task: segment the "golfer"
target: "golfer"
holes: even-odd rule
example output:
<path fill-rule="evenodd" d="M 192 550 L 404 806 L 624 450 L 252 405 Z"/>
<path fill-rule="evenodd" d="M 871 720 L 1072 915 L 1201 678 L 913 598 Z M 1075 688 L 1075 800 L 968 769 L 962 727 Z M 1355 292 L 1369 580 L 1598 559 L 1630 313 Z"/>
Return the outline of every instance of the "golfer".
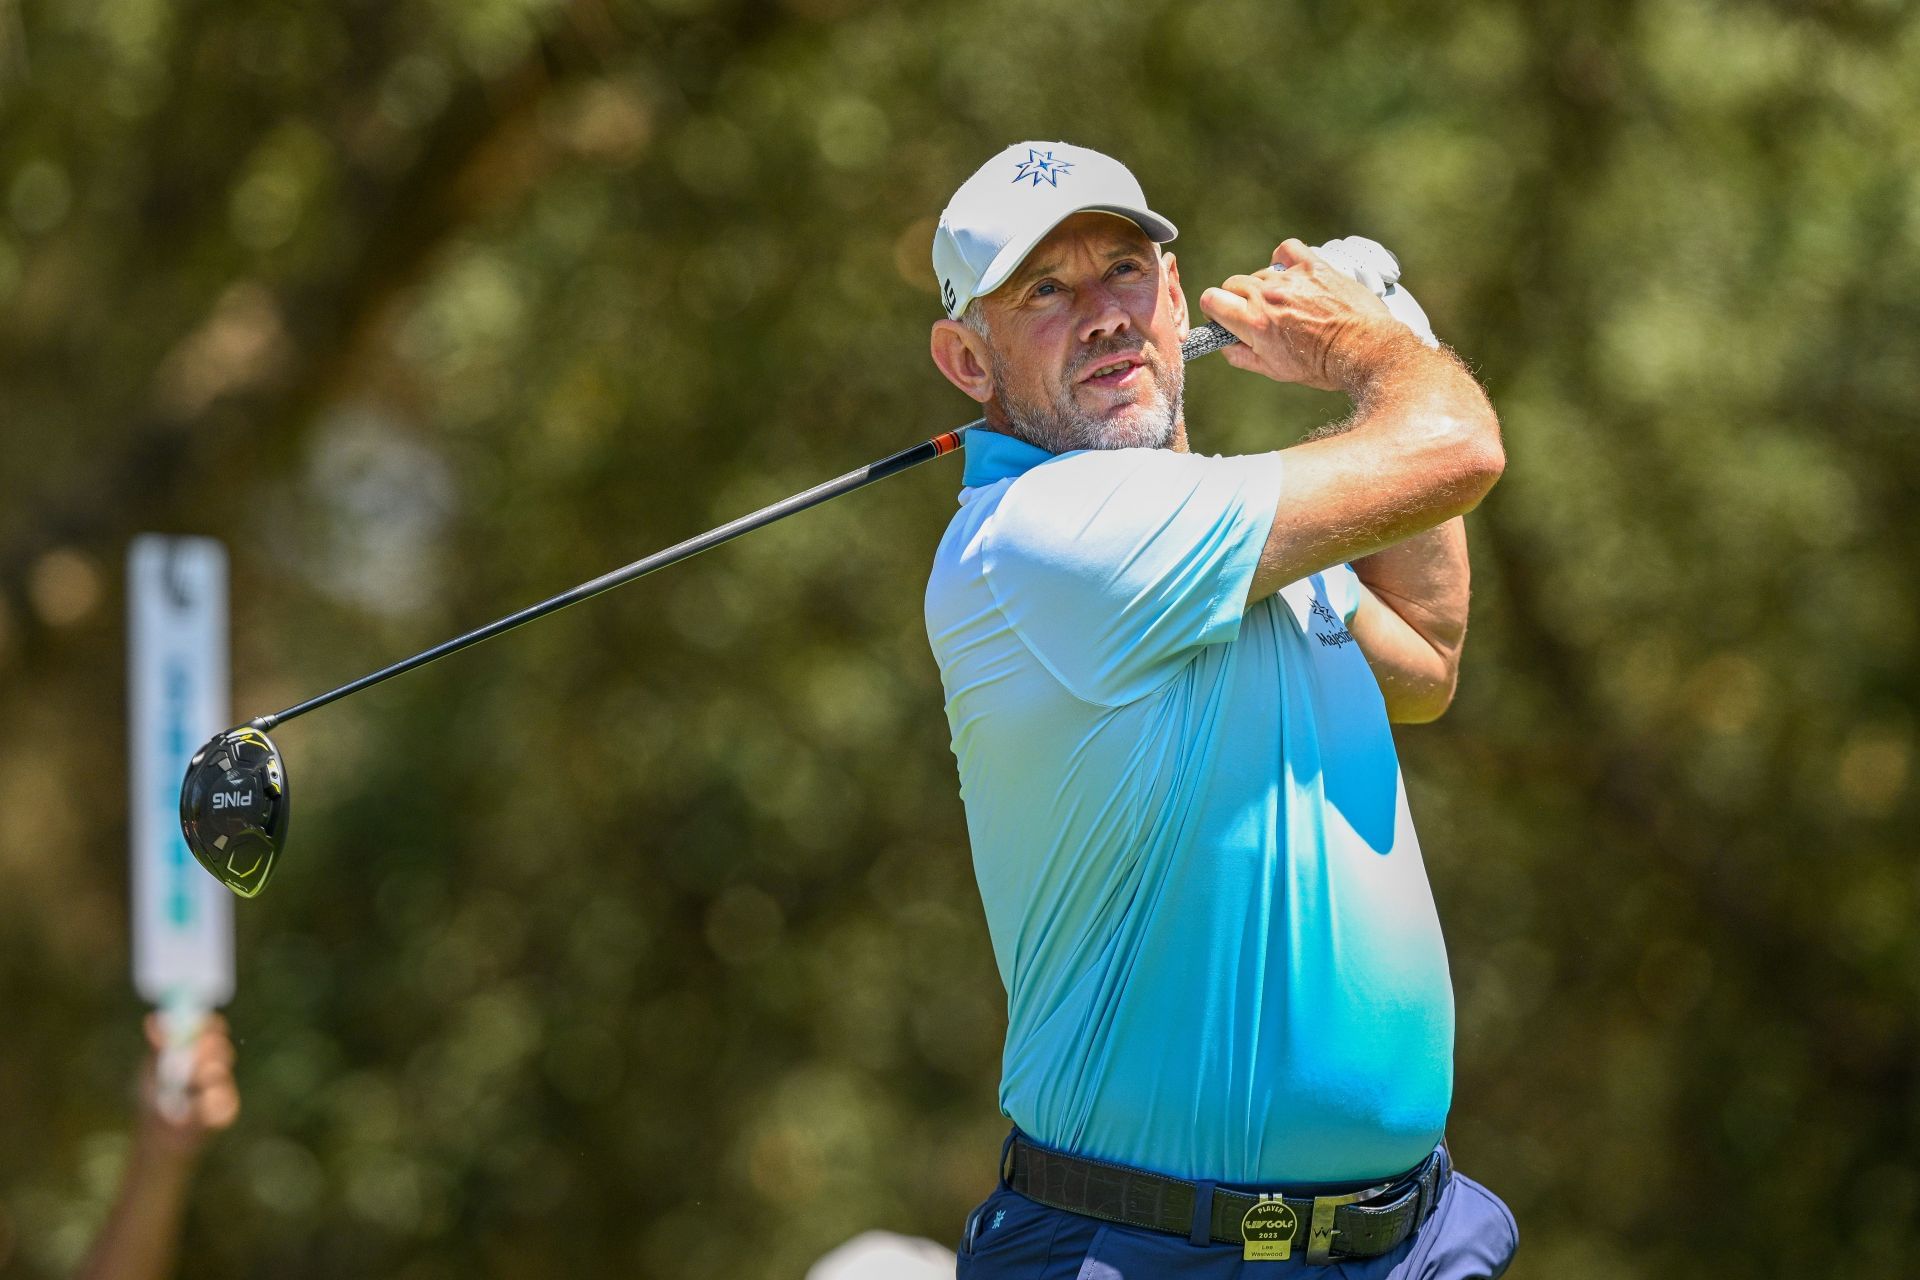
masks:
<path fill-rule="evenodd" d="M 1168 243 L 1177 232 L 1115 159 L 1061 142 L 1024 142 L 991 159 L 956 192 L 939 222 L 932 255 L 947 314 L 931 331 L 933 361 L 987 416 L 966 438 L 961 504 L 938 549 L 925 598 L 927 628 L 940 669 L 979 886 L 1009 1006 L 1000 1103 L 1012 1123 L 998 1187 L 965 1221 L 958 1271 L 971 1278 L 1275 1277 L 1334 1262 L 1352 1280 L 1499 1276 L 1518 1244 L 1512 1215 L 1489 1191 L 1454 1170 L 1442 1136 L 1451 1096 L 1454 1011 L 1446 955 L 1389 727 L 1438 717 L 1452 698 L 1467 618 L 1468 566 L 1462 520 L 1501 475 L 1504 458 L 1494 410 L 1463 364 L 1420 340 L 1376 295 L 1398 271 L 1385 251 L 1349 275 L 1295 239 L 1279 244 L 1270 267 L 1203 291 L 1199 310 L 1239 338 L 1224 357 L 1249 374 L 1348 394 L 1354 412 L 1296 446 L 1237 457 L 1193 454 L 1183 414 L 1181 340 L 1195 324 Z"/>

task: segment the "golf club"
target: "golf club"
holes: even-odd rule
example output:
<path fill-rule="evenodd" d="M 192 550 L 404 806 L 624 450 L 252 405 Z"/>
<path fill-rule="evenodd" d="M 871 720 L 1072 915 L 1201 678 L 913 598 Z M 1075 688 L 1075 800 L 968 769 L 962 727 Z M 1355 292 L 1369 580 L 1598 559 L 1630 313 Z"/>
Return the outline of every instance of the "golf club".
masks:
<path fill-rule="evenodd" d="M 259 717 L 217 735 L 192 756 L 183 782 L 180 810 L 186 844 L 204 868 L 240 897 L 253 898 L 264 888 L 285 845 L 289 818 L 288 776 L 280 752 L 267 735 L 269 729 L 367 688 L 629 582 L 786 517 L 956 450 L 967 431 L 986 422 L 981 418 L 746 515 L 279 712 Z M 1182 345 L 1182 361 L 1190 361 L 1238 341 L 1218 324 L 1209 323 L 1192 330 Z"/>

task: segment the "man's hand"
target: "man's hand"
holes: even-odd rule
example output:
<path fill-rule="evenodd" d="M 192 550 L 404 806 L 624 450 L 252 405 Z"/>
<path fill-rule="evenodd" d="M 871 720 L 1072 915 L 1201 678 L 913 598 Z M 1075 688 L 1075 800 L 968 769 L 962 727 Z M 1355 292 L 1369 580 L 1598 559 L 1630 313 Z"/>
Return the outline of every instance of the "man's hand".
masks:
<path fill-rule="evenodd" d="M 233 1075 L 234 1050 L 223 1016 L 213 1012 L 206 1017 L 194 1042 L 184 1095 L 177 1110 L 163 1104 L 158 1077 L 158 1061 L 166 1046 L 166 1032 L 159 1014 L 147 1015 L 144 1031 L 152 1051 L 141 1072 L 139 1090 L 140 1137 L 160 1155 L 193 1156 L 212 1134 L 231 1126 L 239 1112 L 239 1098 Z"/>
<path fill-rule="evenodd" d="M 1241 343 L 1221 349 L 1223 356 L 1236 367 L 1259 372 L 1278 382 L 1303 384 L 1324 390 L 1354 390 L 1384 362 L 1420 349 L 1418 340 L 1367 287 L 1343 273 L 1298 239 L 1288 239 L 1275 249 L 1272 267 L 1250 275 L 1237 275 L 1200 295 L 1200 306 L 1205 315 L 1233 333 Z"/>
<path fill-rule="evenodd" d="M 1471 372 L 1445 349 L 1431 349 L 1372 291 L 1295 238 L 1276 248 L 1273 267 L 1204 292 L 1200 309 L 1241 341 L 1222 352 L 1236 367 L 1258 371 L 1275 380 L 1346 392 L 1354 399 L 1354 412 L 1346 421 L 1285 450 L 1282 492 L 1246 601 L 1251 605 L 1310 572 L 1371 556 L 1471 510 L 1498 479 L 1505 465 L 1497 417 Z"/>

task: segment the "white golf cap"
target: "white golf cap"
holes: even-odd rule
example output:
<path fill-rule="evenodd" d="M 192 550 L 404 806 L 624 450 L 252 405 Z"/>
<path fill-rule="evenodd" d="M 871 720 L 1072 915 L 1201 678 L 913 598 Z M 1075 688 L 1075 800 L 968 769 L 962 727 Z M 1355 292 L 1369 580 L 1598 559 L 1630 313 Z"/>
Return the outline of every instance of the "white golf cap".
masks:
<path fill-rule="evenodd" d="M 869 1231 L 854 1238 L 823 1257 L 807 1272 L 806 1280 L 952 1280 L 956 1265 L 954 1253 L 929 1241 L 880 1231 Z"/>
<path fill-rule="evenodd" d="M 957 318 L 974 298 L 989 294 L 1007 280 L 1037 243 L 1070 214 L 1083 211 L 1109 212 L 1132 220 L 1156 243 L 1170 242 L 1178 234 L 1174 224 L 1148 208 L 1141 186 L 1126 166 L 1101 153 L 1064 142 L 1026 142 L 1011 145 L 982 166 L 955 192 L 939 220 L 931 255 L 947 316 Z"/>

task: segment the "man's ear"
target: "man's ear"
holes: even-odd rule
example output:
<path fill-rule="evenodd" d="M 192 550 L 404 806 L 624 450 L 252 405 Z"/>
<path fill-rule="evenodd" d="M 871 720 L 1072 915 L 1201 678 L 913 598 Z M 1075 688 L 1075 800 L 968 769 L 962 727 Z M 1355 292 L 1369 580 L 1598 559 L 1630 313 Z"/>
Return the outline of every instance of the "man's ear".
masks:
<path fill-rule="evenodd" d="M 1180 282 L 1176 257 L 1170 250 L 1162 254 L 1162 262 L 1167 282 L 1171 312 L 1179 339 L 1184 341 L 1189 332 L 1189 311 Z"/>
<path fill-rule="evenodd" d="M 964 393 L 979 403 L 985 404 L 992 400 L 995 391 L 986 339 L 965 324 L 949 319 L 940 319 L 932 328 L 930 343 L 932 358 L 945 377 Z"/>

